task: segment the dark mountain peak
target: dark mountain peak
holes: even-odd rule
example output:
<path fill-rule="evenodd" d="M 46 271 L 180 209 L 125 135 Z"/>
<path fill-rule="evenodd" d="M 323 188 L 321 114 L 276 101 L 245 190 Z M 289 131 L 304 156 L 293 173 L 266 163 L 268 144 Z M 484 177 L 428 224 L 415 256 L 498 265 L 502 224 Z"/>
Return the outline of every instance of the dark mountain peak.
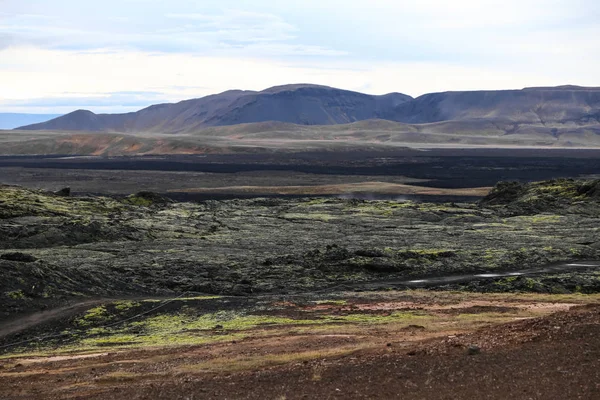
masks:
<path fill-rule="evenodd" d="M 302 89 L 313 89 L 326 91 L 331 90 L 340 90 L 342 89 L 337 89 L 327 86 L 313 84 L 301 83 L 299 84 L 292 84 L 276 86 L 263 90 L 257 93 L 266 94 L 274 94 L 282 92 L 286 92 L 295 91 Z"/>
<path fill-rule="evenodd" d="M 596 91 L 600 90 L 600 87 L 588 87 L 573 85 L 561 85 L 563 86 L 547 87 L 529 87 L 522 89 L 525 91 Z"/>
<path fill-rule="evenodd" d="M 415 100 L 412 96 L 396 92 L 386 94 L 377 96 L 378 100 L 382 104 L 386 104 L 390 107 L 395 107 L 401 104 Z"/>
<path fill-rule="evenodd" d="M 385 118 L 407 123 L 426 123 L 457 120 L 476 120 L 483 119 L 513 123 L 541 124 L 545 125 L 549 123 L 558 124 L 570 122 L 580 125 L 596 124 L 600 122 L 600 89 L 594 88 L 584 88 L 572 86 L 561 86 L 553 88 L 528 88 L 519 90 L 457 91 L 425 94 L 412 101 L 403 103 L 397 106 L 392 113 L 386 115 Z"/>
<path fill-rule="evenodd" d="M 232 90 L 228 90 L 212 96 L 227 95 L 240 95 L 258 93 L 255 91 L 247 90 L 233 89 Z"/>
<path fill-rule="evenodd" d="M 16 129 L 31 130 L 51 130 L 55 129 L 76 130 L 92 130 L 90 131 L 102 130 L 100 126 L 97 123 L 98 116 L 94 113 L 88 110 L 81 109 L 53 119 L 49 121 L 42 123 L 30 125 L 18 128 Z"/>
<path fill-rule="evenodd" d="M 64 115 L 47 122 L 50 123 L 56 123 L 64 121 L 70 121 L 78 123 L 84 123 L 87 121 L 93 121 L 97 119 L 98 115 L 91 111 L 90 110 L 80 109 Z"/>
<path fill-rule="evenodd" d="M 413 97 L 409 95 L 404 94 L 399 92 L 391 92 L 389 93 L 378 96 L 383 97 L 401 97 L 413 99 Z"/>
<path fill-rule="evenodd" d="M 246 90 L 233 89 L 235 90 L 229 90 L 219 93 L 206 96 L 201 98 L 193 99 L 191 100 L 193 101 L 210 99 L 221 98 L 237 98 L 258 93 L 260 93 L 256 91 Z M 188 99 L 184 101 L 189 101 Z"/>
<path fill-rule="evenodd" d="M 65 115 L 66 116 L 91 116 L 96 115 L 96 114 L 89 110 L 81 109 L 79 109 Z"/>
<path fill-rule="evenodd" d="M 269 121 L 277 121 L 302 125 L 330 125 L 347 123 L 380 117 L 384 114 L 403 102 L 411 100 L 410 96 L 399 94 L 394 94 L 387 96 L 376 96 L 342 89 L 319 85 L 300 83 L 269 88 L 249 96 L 242 96 L 232 103 L 223 114 L 205 121 L 208 125 L 218 126 Z"/>

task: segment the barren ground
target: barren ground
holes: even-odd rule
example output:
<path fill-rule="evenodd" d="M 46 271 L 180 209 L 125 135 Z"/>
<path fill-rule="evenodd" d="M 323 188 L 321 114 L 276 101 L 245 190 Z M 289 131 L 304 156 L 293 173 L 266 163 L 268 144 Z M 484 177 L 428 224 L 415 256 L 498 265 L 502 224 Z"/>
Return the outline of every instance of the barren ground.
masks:
<path fill-rule="evenodd" d="M 170 157 L 94 158 L 3 157 L 0 161 L 0 181 L 26 187 L 0 186 L 0 399 L 294 399 L 298 398 L 519 399 L 600 399 L 600 262 L 600 181 L 592 180 L 600 171 L 594 151 L 485 150 L 389 153 L 268 155 Z M 558 179 L 526 185 L 511 183 L 496 186 L 483 202 L 478 201 L 498 179 L 529 181 L 568 175 L 584 179 Z M 150 190 L 200 202 L 177 203 L 153 193 L 133 193 Z M 35 189 L 55 190 L 72 185 L 73 197 Z"/>
<path fill-rule="evenodd" d="M 576 398 L 593 399 L 599 395 L 600 341 L 597 334 L 600 324 L 600 298 L 596 295 L 495 295 L 410 291 L 386 293 L 337 294 L 331 300 L 287 299 L 266 300 L 258 314 L 292 320 L 284 323 L 262 323 L 249 328 L 230 329 L 226 322 L 207 331 L 195 334 L 212 336 L 214 340 L 198 345 L 166 345 L 137 347 L 131 344 L 75 349 L 65 352 L 47 349 L 34 353 L 6 356 L 0 361 L 0 397 L 10 399 L 137 399 L 154 398 L 177 399 L 228 398 L 275 399 L 318 398 L 490 398 L 494 399 L 517 398 L 552 399 Z M 201 306 L 201 300 L 182 300 L 181 309 Z M 217 335 L 241 334 L 237 339 L 216 340 Z M 301 321 L 326 319 L 325 323 L 306 325 Z M 468 350 L 475 345 L 481 350 Z M 354 323 L 346 318 L 353 315 Z"/>

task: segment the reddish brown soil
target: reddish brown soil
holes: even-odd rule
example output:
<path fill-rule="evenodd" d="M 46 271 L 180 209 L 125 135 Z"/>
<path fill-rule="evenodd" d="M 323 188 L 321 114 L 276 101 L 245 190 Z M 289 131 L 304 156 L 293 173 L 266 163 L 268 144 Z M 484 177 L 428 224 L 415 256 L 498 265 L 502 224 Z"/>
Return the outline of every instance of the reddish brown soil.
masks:
<path fill-rule="evenodd" d="M 212 356 L 250 356 L 263 353 L 267 347 L 271 353 L 324 349 L 342 344 L 352 345 L 354 338 L 341 335 L 322 336 L 317 340 L 302 336 L 258 339 L 242 343 L 216 346 L 132 351 L 64 360 L 22 361 L 21 365 L 2 364 L 0 371 L 0 398 L 7 399 L 300 399 L 358 398 L 455 399 L 600 399 L 600 304 L 572 308 L 546 317 L 514 322 L 465 334 L 414 342 L 394 342 L 350 354 L 293 361 L 283 365 L 257 368 L 236 372 L 235 368 L 212 372 L 205 372 L 182 368 Z M 480 347 L 480 354 L 469 355 L 468 348 L 472 345 Z"/>

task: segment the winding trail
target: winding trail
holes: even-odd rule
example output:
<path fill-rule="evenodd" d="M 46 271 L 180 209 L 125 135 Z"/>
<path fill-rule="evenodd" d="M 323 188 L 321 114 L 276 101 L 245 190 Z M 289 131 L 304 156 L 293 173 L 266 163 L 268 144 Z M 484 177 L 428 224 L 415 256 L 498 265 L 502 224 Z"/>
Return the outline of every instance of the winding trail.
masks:
<path fill-rule="evenodd" d="M 417 288 L 434 287 L 449 284 L 470 282 L 485 279 L 491 279 L 508 277 L 527 276 L 596 268 L 600 268 L 600 261 L 581 261 L 551 264 L 543 267 L 506 272 L 484 273 L 443 276 L 409 280 L 386 280 L 382 281 L 340 285 L 310 292 L 315 293 L 330 292 L 336 290 L 350 290 L 354 289 L 373 290 L 392 287 L 403 288 Z M 50 310 L 40 312 L 17 318 L 11 321 L 4 322 L 0 327 L 0 339 L 50 321 L 74 315 L 84 311 L 91 307 L 123 299 L 111 298 L 98 298 L 90 299 Z M 149 299 L 149 296 L 142 299 Z"/>
<path fill-rule="evenodd" d="M 378 290 L 386 288 L 423 288 L 440 286 L 449 284 L 464 283 L 485 279 L 491 279 L 508 277 L 529 276 L 542 274 L 566 272 L 568 271 L 600 268 L 600 261 L 581 261 L 577 262 L 568 262 L 551 264 L 541 267 L 521 270 L 501 272 L 479 273 L 430 277 L 407 280 L 385 280 L 357 283 L 341 284 L 314 292 L 330 292 L 336 290 L 350 290 L 354 289 L 373 290 Z"/>
<path fill-rule="evenodd" d="M 481 279 L 487 279 L 524 276 L 563 272 L 580 269 L 600 268 L 600 261 L 584 261 L 582 262 L 564 263 L 554 264 L 539 268 L 534 268 L 517 271 L 508 272 L 488 273 L 473 274 L 450 276 L 429 278 L 395 282 L 390 283 L 414 287 L 420 287 L 435 286 L 453 283 L 461 283 L 473 281 Z"/>
<path fill-rule="evenodd" d="M 5 322 L 0 325 L 0 338 L 16 333 L 46 322 L 57 319 L 76 314 L 84 311 L 91 307 L 111 301 L 116 299 L 105 299 L 89 299 L 84 301 L 49 310 L 37 312 L 14 320 Z"/>

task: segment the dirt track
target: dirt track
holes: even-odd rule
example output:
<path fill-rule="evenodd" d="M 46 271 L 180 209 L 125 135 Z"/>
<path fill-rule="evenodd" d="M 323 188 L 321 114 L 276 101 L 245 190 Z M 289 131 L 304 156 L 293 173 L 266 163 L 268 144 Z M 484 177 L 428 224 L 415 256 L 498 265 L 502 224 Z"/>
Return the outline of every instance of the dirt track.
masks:
<path fill-rule="evenodd" d="M 500 273 L 488 274 L 478 274 L 462 275 L 403 281 L 387 281 L 379 283 L 360 284 L 352 285 L 343 285 L 347 288 L 359 287 L 364 289 L 375 288 L 383 283 L 387 286 L 428 287 L 433 287 L 450 283 L 463 282 L 467 282 L 483 278 L 513 276 L 535 275 L 539 273 L 554 272 L 559 272 L 580 269 L 595 268 L 600 266 L 600 261 L 583 261 L 574 263 L 562 263 L 538 268 Z M 105 299 L 92 299 L 68 305 L 54 309 L 35 313 L 4 323 L 0 328 L 0 338 L 8 336 L 28 329 L 35 326 L 46 323 L 53 320 L 70 316 L 80 313 L 93 306 L 114 301 L 117 299 L 103 298 Z M 131 298 L 139 300 L 143 298 Z M 159 300 L 169 300 L 165 298 Z"/>
<path fill-rule="evenodd" d="M 458 326 L 424 326 L 401 324 L 340 328 L 336 330 L 300 331 L 293 327 L 281 332 L 263 326 L 263 334 L 244 340 L 203 345 L 98 351 L 92 354 L 0 360 L 0 399 L 201 399 L 392 398 L 428 399 L 572 399 L 597 399 L 600 393 L 600 305 L 575 306 L 568 303 L 553 303 L 507 297 L 503 300 L 461 300 L 458 304 L 433 296 L 411 304 L 401 301 L 356 303 L 341 307 L 335 304 L 318 304 L 312 308 L 343 313 L 346 306 L 366 312 L 382 312 L 414 306 L 445 315 L 454 315 L 463 322 Z M 514 321 L 505 325 L 473 323 L 469 321 L 485 320 L 494 312 Z M 533 319 L 519 320 L 516 308 L 543 315 L 556 314 Z M 469 355 L 470 345 L 481 349 L 478 354 Z"/>
<path fill-rule="evenodd" d="M 50 310 L 35 313 L 3 323 L 0 327 L 0 338 L 19 332 L 55 319 L 79 313 L 95 305 L 110 301 L 112 299 L 92 299 Z"/>

